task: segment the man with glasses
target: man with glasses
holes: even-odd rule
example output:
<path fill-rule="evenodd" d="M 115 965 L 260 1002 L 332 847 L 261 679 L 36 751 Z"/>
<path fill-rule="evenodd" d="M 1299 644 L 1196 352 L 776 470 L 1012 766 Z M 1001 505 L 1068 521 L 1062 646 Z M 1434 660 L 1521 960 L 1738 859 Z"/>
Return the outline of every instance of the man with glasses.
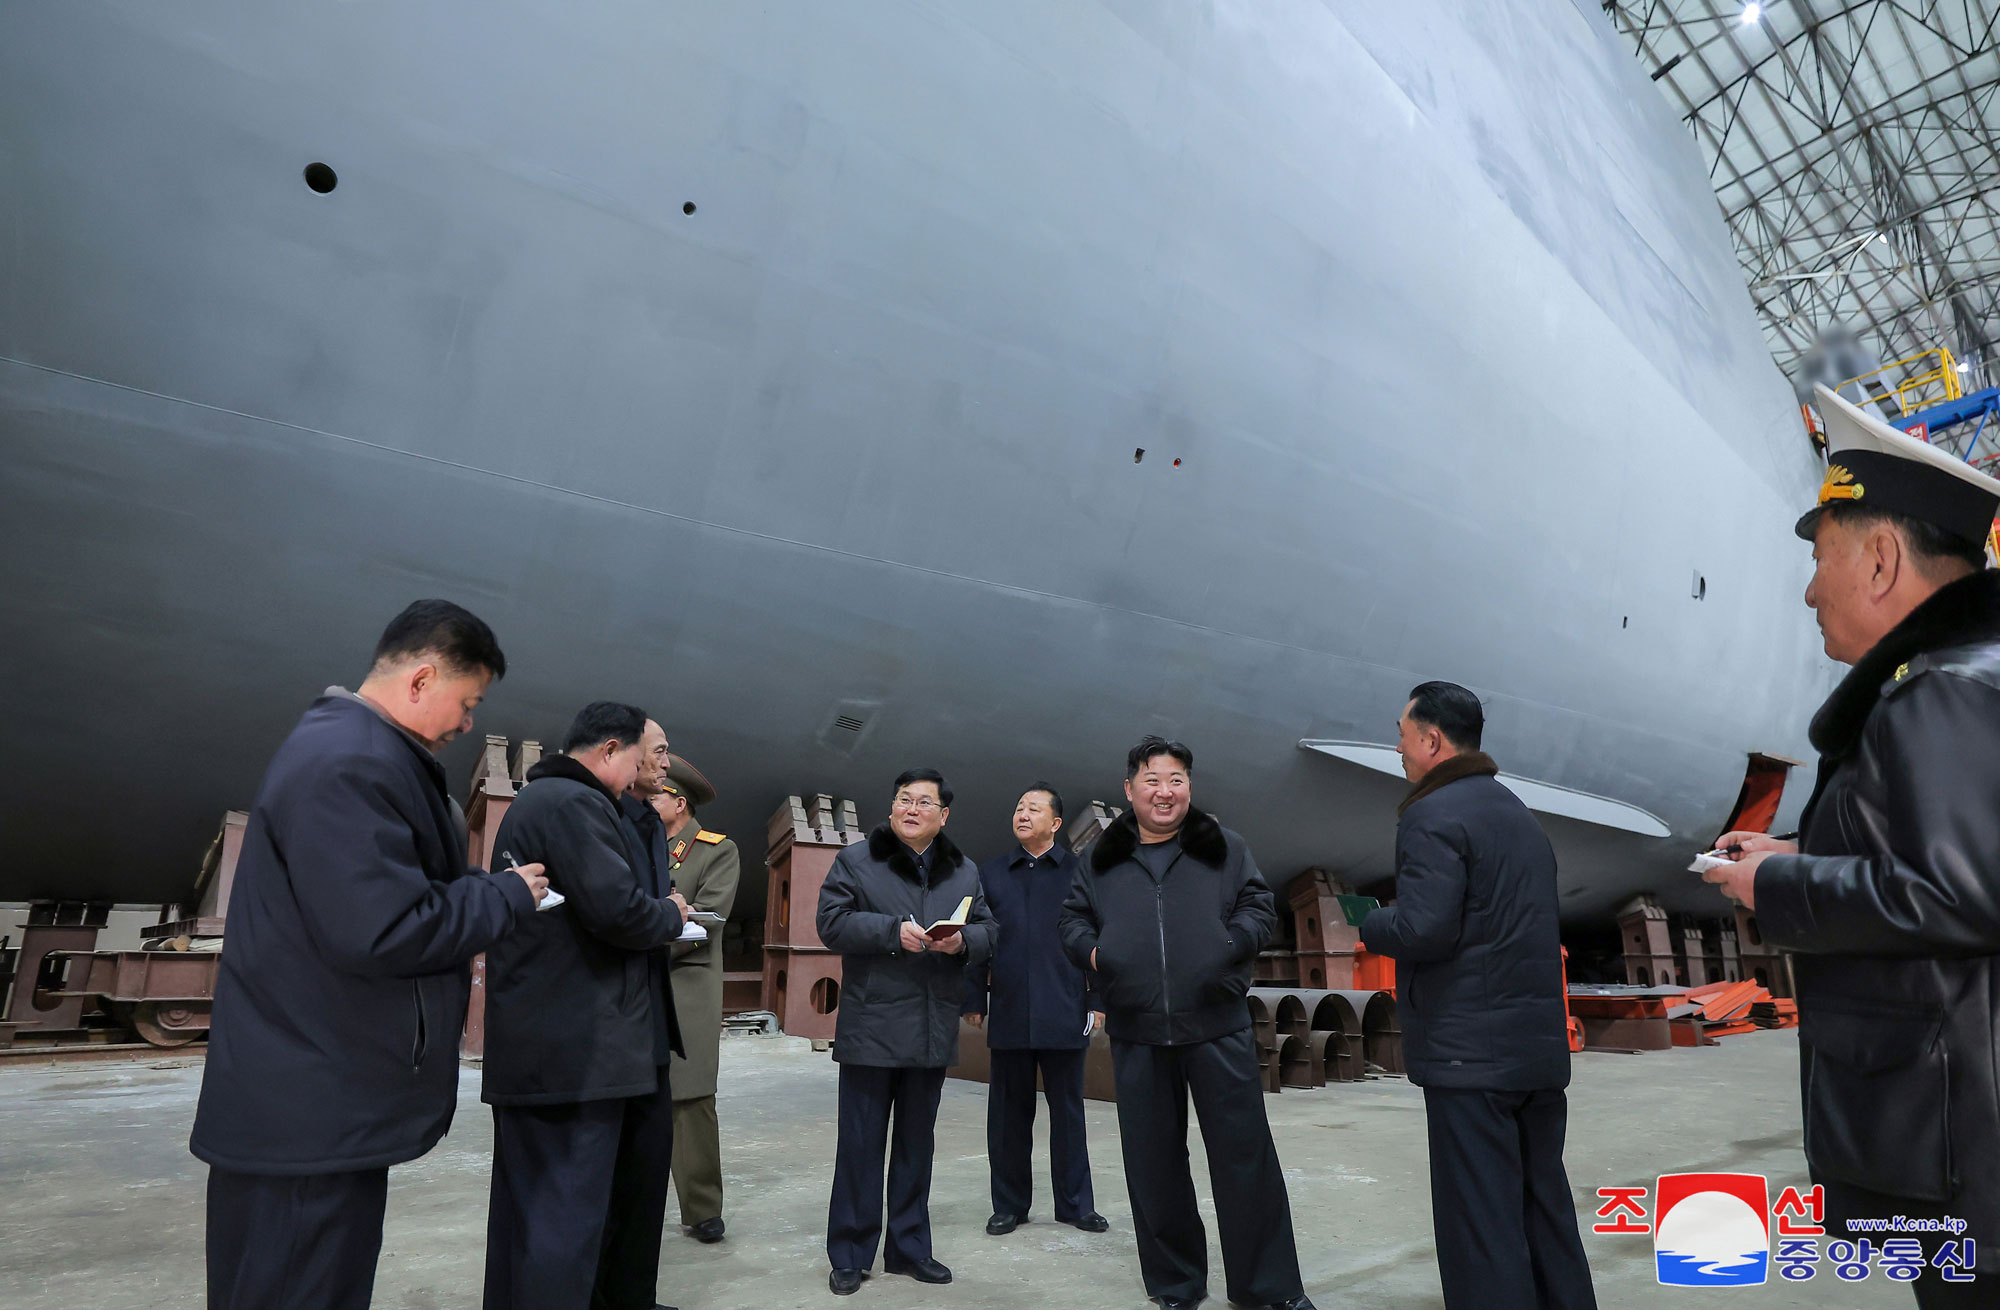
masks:
<path fill-rule="evenodd" d="M 936 1116 L 946 1069 L 957 1061 L 957 1038 L 967 967 L 981 968 L 992 953 L 996 931 L 974 867 L 943 834 L 953 793 L 940 772 L 915 768 L 896 778 L 890 820 L 838 855 L 822 886 L 815 924 L 824 944 L 842 955 L 843 982 L 833 1055 L 839 1066 L 838 1137 L 828 1225 L 829 1287 L 837 1296 L 854 1293 L 871 1268 L 884 1227 L 883 1158 L 888 1151 L 888 1215 L 883 1269 L 927 1283 L 950 1283 L 951 1270 L 933 1258 L 928 1206 Z M 930 925 L 957 918 L 962 904 L 969 905 L 961 927 L 927 931 Z"/>

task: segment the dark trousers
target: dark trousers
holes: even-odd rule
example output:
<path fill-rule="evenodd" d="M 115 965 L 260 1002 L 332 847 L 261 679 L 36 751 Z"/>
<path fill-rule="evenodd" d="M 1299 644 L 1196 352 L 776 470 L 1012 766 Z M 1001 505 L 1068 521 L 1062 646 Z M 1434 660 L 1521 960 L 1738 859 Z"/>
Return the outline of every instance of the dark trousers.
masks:
<path fill-rule="evenodd" d="M 1954 1307 L 1990 1307 L 1996 1300 L 1995 1282 L 2000 1282 L 1994 1252 L 2000 1252 L 2000 1224 L 1970 1212 L 1963 1205 L 1897 1197 L 1842 1183 L 1818 1179 L 1824 1189 L 1825 1235 L 1818 1239 L 1821 1258 L 1820 1279 L 1831 1275 L 1827 1250 L 1832 1242 L 1868 1240 L 1878 1254 L 1885 1239 L 1918 1240 L 1925 1251 L 1926 1269 L 1910 1286 L 1918 1305 L 1926 1310 L 1949 1310 Z M 1848 1219 L 1893 1219 L 1899 1215 L 1914 1219 L 1954 1217 L 1968 1221 L 1966 1232 L 1958 1240 L 1961 1257 L 1966 1239 L 1975 1241 L 1979 1262 L 1976 1279 L 1966 1283 L 1946 1283 L 1940 1270 L 1928 1263 L 1946 1242 L 1955 1240 L 1951 1234 L 1853 1233 L 1845 1226 Z M 1879 1269 L 1871 1270 L 1870 1282 L 1883 1278 Z"/>
<path fill-rule="evenodd" d="M 1248 1028 L 1210 1041 L 1182 1046 L 1155 1046 L 1112 1041 L 1121 1144 L 1145 1291 L 1149 1297 L 1197 1300 L 1207 1295 L 1207 1244 L 1190 1170 L 1187 1142 L 1188 1105 L 1191 1095 L 1205 1144 L 1217 1216 L 1229 1300 L 1245 1306 L 1263 1306 L 1295 1298 L 1303 1293 L 1285 1184 L 1267 1121 L 1252 1034 Z"/>
<path fill-rule="evenodd" d="M 207 1190 L 206 1254 L 209 1310 L 365 1310 L 369 1306 L 382 1237 L 387 1181 L 387 1168 L 348 1173 L 298 1176 L 249 1175 L 211 1166 Z"/>
<path fill-rule="evenodd" d="M 1491 1310 L 1594 1310 L 1596 1303 L 1562 1156 L 1566 1127 L 1566 1096 L 1561 1090 L 1511 1092 L 1425 1088 L 1434 1230 L 1446 1306 Z"/>
<path fill-rule="evenodd" d="M 945 1074 L 943 1068 L 883 1068 L 842 1063 L 839 1067 L 838 1129 L 835 1171 L 829 1207 L 827 1253 L 833 1268 L 870 1269 L 884 1228 L 884 1152 L 888 1153 L 887 1197 L 888 1211 L 884 1266 L 901 1266 L 933 1256 L 928 1205 L 933 1162 L 935 1121 Z"/>
<path fill-rule="evenodd" d="M 990 1051 L 990 1066 L 987 1128 L 993 1213 L 1025 1217 L 1031 1209 L 1033 1126 L 1036 1114 L 1036 1076 L 1039 1069 L 1050 1114 L 1051 1186 L 1055 1219 L 1069 1222 L 1094 1212 L 1094 1199 L 1089 1172 L 1083 1097 L 1085 1049 L 1011 1049 Z"/>
<path fill-rule="evenodd" d="M 649 1310 L 656 1304 L 659 1259 L 671 1174 L 673 1106 L 666 1068 L 661 1066 L 657 1091 L 636 1097 L 541 1107 L 494 1106 L 495 1137 L 483 1306 L 488 1310 Z"/>

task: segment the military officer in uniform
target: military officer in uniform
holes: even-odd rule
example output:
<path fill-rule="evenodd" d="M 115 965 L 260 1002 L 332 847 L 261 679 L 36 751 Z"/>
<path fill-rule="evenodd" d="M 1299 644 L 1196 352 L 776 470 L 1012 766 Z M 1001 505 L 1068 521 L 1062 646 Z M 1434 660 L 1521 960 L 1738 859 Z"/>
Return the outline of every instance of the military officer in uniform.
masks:
<path fill-rule="evenodd" d="M 672 1167 L 682 1226 L 704 1244 L 722 1241 L 725 1230 L 716 1094 L 723 996 L 722 925 L 706 924 L 709 941 L 677 943 L 672 948 L 673 996 L 687 1057 L 670 1065 L 674 1123 Z M 729 917 L 738 888 L 741 863 L 736 845 L 722 834 L 700 828 L 696 811 L 715 800 L 715 789 L 698 770 L 678 754 L 669 756 L 664 789 L 651 799 L 665 826 L 672 881 L 694 911 Z"/>
<path fill-rule="evenodd" d="M 1846 1220 L 1963 1220 L 1964 1232 L 1867 1235 L 1884 1256 L 1893 1242 L 1920 1244 L 1925 1262 L 1912 1287 L 1921 1306 L 1992 1305 L 2000 1289 L 2000 1088 L 1996 1088 L 1996 1031 L 2000 1031 L 2000 726 L 2000 575 L 1988 568 L 1985 546 L 2000 499 L 2000 484 L 1947 452 L 1913 439 L 1819 387 L 1818 401 L 1828 432 L 1829 466 L 1816 504 L 1797 523 L 1798 535 L 1814 544 L 1815 572 L 1804 599 L 1816 611 L 1828 656 L 1853 667 L 1814 716 L 1809 736 L 1822 757 L 1797 844 L 1750 832 L 1730 832 L 1717 845 L 1733 859 L 1704 875 L 1756 914 L 1763 938 L 1793 952 L 1799 1004 L 1804 1146 L 1813 1180 L 1824 1188 L 1826 1242 L 1858 1240 Z"/>

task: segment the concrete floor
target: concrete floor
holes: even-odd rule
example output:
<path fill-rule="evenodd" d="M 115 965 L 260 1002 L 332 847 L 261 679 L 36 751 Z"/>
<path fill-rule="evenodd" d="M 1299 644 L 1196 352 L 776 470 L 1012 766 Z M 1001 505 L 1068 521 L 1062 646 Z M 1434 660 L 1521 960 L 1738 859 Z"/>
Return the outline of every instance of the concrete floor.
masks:
<path fill-rule="evenodd" d="M 727 1164 L 729 1241 L 704 1248 L 669 1225 L 659 1295 L 684 1309 L 949 1305 L 969 1310 L 1144 1308 L 1118 1154 L 1114 1106 L 1089 1102 L 1089 1128 L 1099 1208 L 1113 1223 L 1109 1234 L 1088 1235 L 1050 1223 L 1045 1203 L 1032 1222 L 1004 1239 L 985 1236 L 984 1086 L 948 1080 L 941 1110 L 933 1206 L 937 1256 L 956 1270 L 956 1285 L 936 1290 L 878 1272 L 851 1301 L 837 1302 L 826 1292 L 823 1228 L 833 1146 L 834 1067 L 802 1041 L 776 1037 L 725 1042 L 721 1107 Z M 14 1310 L 113 1309 L 202 1305 L 203 1169 L 184 1149 L 201 1072 L 199 1060 L 0 1070 L 0 1304 Z M 1265 1098 L 1286 1167 L 1306 1283 L 1319 1305 L 1411 1309 L 1441 1305 L 1433 1262 L 1421 1092 L 1397 1078 Z M 1577 1057 L 1567 1165 L 1582 1206 L 1593 1206 L 1597 1186 L 1650 1184 L 1657 1173 L 1714 1169 L 1767 1174 L 1775 1187 L 1803 1182 L 1793 1033 L 1761 1031 L 1702 1050 Z M 492 1131 L 475 1072 L 466 1071 L 455 1128 L 430 1156 L 394 1171 L 375 1304 L 395 1310 L 477 1306 Z M 1653 1278 L 1649 1238 L 1594 1236 L 1584 1234 L 1605 1307 L 1725 1305 L 1731 1293 L 1659 1288 Z M 1880 1279 L 1840 1285 L 1827 1268 L 1806 1284 L 1772 1283 L 1747 1296 L 1761 1307 L 1909 1306 L 1909 1295 Z M 1193 1147 L 1198 1188 L 1208 1190 L 1198 1141 Z M 1211 1209 L 1211 1269 L 1221 1292 Z"/>

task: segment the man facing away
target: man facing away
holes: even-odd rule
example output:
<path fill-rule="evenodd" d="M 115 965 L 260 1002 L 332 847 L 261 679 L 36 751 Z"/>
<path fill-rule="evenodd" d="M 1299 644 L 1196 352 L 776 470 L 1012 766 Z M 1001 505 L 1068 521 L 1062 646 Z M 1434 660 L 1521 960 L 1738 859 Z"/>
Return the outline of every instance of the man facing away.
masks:
<path fill-rule="evenodd" d="M 977 968 L 990 957 L 996 932 L 974 868 L 943 833 L 953 795 L 948 783 L 935 769 L 912 769 L 896 778 L 889 821 L 837 856 L 821 888 L 815 926 L 824 945 L 842 956 L 843 989 L 837 1013 L 834 1058 L 839 1065 L 838 1131 L 827 1240 L 830 1291 L 839 1296 L 855 1293 L 871 1266 L 884 1229 L 883 1155 L 888 1148 L 886 1271 L 934 1284 L 951 1282 L 951 1271 L 933 1257 L 929 1205 L 936 1114 L 947 1067 L 955 1063 L 967 966 Z M 931 938 L 925 927 L 951 918 L 968 898 L 971 904 L 963 929 Z"/>
<path fill-rule="evenodd" d="M 496 849 L 542 861 L 565 900 L 498 945 L 488 956 L 485 1072 L 481 1098 L 494 1107 L 494 1160 L 490 1202 L 484 1304 L 487 1310 L 645 1310 L 654 1307 L 673 1124 L 667 1065 L 679 1042 L 663 971 L 651 956 L 680 934 L 686 903 L 658 884 L 638 831 L 618 807 L 644 763 L 649 720 L 634 706 L 598 701 L 580 711 L 564 737 L 563 751 L 536 764 L 496 834 Z"/>
<path fill-rule="evenodd" d="M 1103 1004 L 1113 1056 L 1121 1143 L 1145 1290 L 1166 1310 L 1191 1310 L 1207 1296 L 1207 1245 L 1188 1164 L 1185 1123 L 1190 1095 L 1199 1120 L 1213 1184 L 1229 1300 L 1237 1306 L 1313 1310 L 1302 1288 L 1285 1182 L 1268 1124 L 1247 1000 L 1255 958 L 1277 927 L 1272 898 L 1243 839 L 1191 805 L 1192 752 L 1180 743 L 1148 735 L 1128 752 L 1125 789 L 1130 808 L 1105 830 L 1075 874 L 1060 924 L 1064 945 L 1072 961 L 1095 972 L 1092 988 Z"/>
<path fill-rule="evenodd" d="M 979 867 L 981 889 L 1001 931 L 989 966 L 968 971 L 967 1021 L 984 1027 L 989 1050 L 988 1139 L 993 1211 L 986 1230 L 994 1236 L 1008 1234 L 1028 1218 L 1032 1193 L 1032 1151 L 1038 1071 L 1050 1111 L 1051 1187 L 1055 1220 L 1091 1233 L 1107 1231 L 1108 1222 L 1096 1212 L 1089 1170 L 1084 1109 L 1084 1059 L 1091 1029 L 1103 1019 L 1088 1003 L 1086 975 L 1062 950 L 1058 919 L 1079 861 L 1056 841 L 1063 822 L 1063 801 L 1052 785 L 1038 781 L 1020 796 L 1013 818 L 1015 847 Z"/>
<path fill-rule="evenodd" d="M 2000 485 L 1954 456 L 1895 430 L 1822 387 L 1817 396 L 1829 439 L 1829 467 L 1816 505 L 1795 524 L 1817 564 L 1804 601 L 1815 610 L 1829 658 L 1853 666 L 1811 721 L 1810 739 L 1822 757 L 1797 844 L 1750 832 L 1731 832 L 1718 843 L 1741 858 L 1705 875 L 1755 913 L 1763 940 L 1790 951 L 1798 992 L 1804 1146 L 1813 1181 L 1824 1189 L 1826 1240 L 1846 1239 L 1851 1219 L 1963 1223 L 1961 1230 L 1892 1238 L 1927 1261 L 1911 1290 L 1924 1306 L 1992 1306 L 2000 1273 L 2000 1102 L 2000 809 L 2000 575 L 1988 568 L 1984 544 L 2000 502 Z"/>
<path fill-rule="evenodd" d="M 706 924 L 707 940 L 677 943 L 672 948 L 673 996 L 687 1057 L 671 1064 L 674 1123 L 672 1171 L 682 1225 L 700 1242 L 713 1243 L 724 1238 L 722 1169 L 716 1099 L 724 993 L 722 924 Z M 729 918 L 740 878 L 740 858 L 735 843 L 722 834 L 706 830 L 697 822 L 697 809 L 716 800 L 715 789 L 697 769 L 680 755 L 670 755 L 664 783 L 651 803 L 664 824 L 671 876 L 693 911 Z"/>
<path fill-rule="evenodd" d="M 381 1241 L 388 1167 L 422 1156 L 446 1133 L 456 1105 L 459 1036 L 467 1014 L 471 959 L 532 914 L 547 888 L 539 863 L 491 874 L 467 867 L 467 834 L 434 751 L 472 726 L 472 712 L 507 664 L 488 626 L 446 600 L 420 600 L 387 625 L 358 693 L 329 686 L 273 756 L 251 811 L 236 876 L 191 1151 L 210 1166 L 206 1235 L 209 1303 L 218 1310 L 356 1310 L 369 1304 Z"/>
<path fill-rule="evenodd" d="M 1494 761 L 1480 751 L 1484 714 L 1474 693 L 1455 684 L 1429 681 L 1415 688 L 1398 722 L 1399 752 L 1412 789 L 1401 804 L 1396 847 L 1396 904 L 1369 912 L 1360 930 L 1366 950 L 1398 960 L 1398 1010 L 1408 1077 L 1425 1091 L 1435 1240 L 1446 1305 L 1457 1308 L 1588 1310 L 1596 1305 L 1562 1157 L 1570 1067 L 1559 934 L 1556 865 L 1548 839 L 1521 801 L 1497 780 Z"/>

